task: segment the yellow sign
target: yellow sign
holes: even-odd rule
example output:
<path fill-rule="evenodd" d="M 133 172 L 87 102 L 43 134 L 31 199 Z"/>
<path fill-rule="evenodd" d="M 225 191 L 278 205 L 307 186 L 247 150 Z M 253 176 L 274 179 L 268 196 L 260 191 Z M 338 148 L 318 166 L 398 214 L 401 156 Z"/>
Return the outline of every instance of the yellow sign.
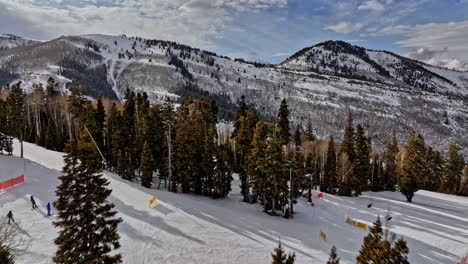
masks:
<path fill-rule="evenodd" d="M 150 208 L 153 204 L 154 203 L 156 202 L 156 195 L 154 195 L 150 198 L 149 203 Z"/>
<path fill-rule="evenodd" d="M 349 218 L 348 217 L 345 221 L 346 223 L 356 227 L 362 229 L 366 230 L 367 229 L 367 225 L 365 223 L 359 222 L 355 220 L 353 220 Z"/>
<path fill-rule="evenodd" d="M 325 241 L 327 240 L 327 237 L 325 233 L 321 231 L 320 234 L 321 239 Z"/>
<path fill-rule="evenodd" d="M 367 229 L 367 225 L 361 222 L 357 222 L 356 225 L 356 227 L 366 230 Z"/>

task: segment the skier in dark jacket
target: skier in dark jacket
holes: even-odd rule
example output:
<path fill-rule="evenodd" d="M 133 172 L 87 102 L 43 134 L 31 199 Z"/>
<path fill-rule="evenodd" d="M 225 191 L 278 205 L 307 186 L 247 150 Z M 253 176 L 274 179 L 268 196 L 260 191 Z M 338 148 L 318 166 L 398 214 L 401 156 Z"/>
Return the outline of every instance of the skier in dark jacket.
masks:
<path fill-rule="evenodd" d="M 11 220 L 12 221 L 15 223 L 15 220 L 13 218 L 13 214 L 11 210 L 10 210 L 7 215 L 8 219 L 8 223 L 9 225 Z"/>
<path fill-rule="evenodd" d="M 33 209 L 37 208 L 37 206 L 33 196 L 31 194 L 31 198 L 32 208 Z"/>
<path fill-rule="evenodd" d="M 46 207 L 47 209 L 47 213 L 48 211 L 47 215 L 50 216 L 51 214 L 50 215 L 51 207 L 50 202 L 46 204 L 48 205 Z"/>

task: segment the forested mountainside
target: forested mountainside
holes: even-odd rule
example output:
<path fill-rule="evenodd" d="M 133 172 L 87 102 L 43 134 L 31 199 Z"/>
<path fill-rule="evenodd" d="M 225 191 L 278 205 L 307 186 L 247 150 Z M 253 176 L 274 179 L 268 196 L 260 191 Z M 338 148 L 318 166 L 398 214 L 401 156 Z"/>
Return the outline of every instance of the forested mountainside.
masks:
<path fill-rule="evenodd" d="M 267 65 L 229 58 L 174 42 L 144 39 L 136 37 L 96 35 L 65 36 L 49 41 L 18 41 L 18 37 L 2 38 L 0 53 L 0 87 L 22 80 L 22 88 L 32 90 L 35 83 L 44 85 L 51 75 L 60 85 L 62 90 L 67 91 L 73 85 L 81 85 L 88 95 L 122 99 L 127 89 L 147 93 L 151 102 L 162 102 L 168 97 L 174 100 L 181 100 L 208 92 L 210 99 L 216 100 L 221 107 L 220 116 L 226 119 L 232 118 L 233 109 L 241 95 L 245 95 L 247 102 L 258 109 L 263 117 L 272 119 L 282 98 L 287 99 L 294 122 L 304 124 L 311 119 L 318 136 L 341 135 L 347 110 L 351 110 L 357 122 L 366 125 L 376 147 L 384 146 L 391 130 L 395 129 L 398 134 L 407 135 L 411 129 L 426 135 L 427 141 L 436 146 L 445 147 L 451 139 L 457 139 L 466 149 L 468 145 L 466 134 L 468 127 L 468 73 L 449 70 L 428 65 L 385 51 L 375 51 L 355 46 L 339 41 L 328 41 L 300 51 L 278 65 Z"/>

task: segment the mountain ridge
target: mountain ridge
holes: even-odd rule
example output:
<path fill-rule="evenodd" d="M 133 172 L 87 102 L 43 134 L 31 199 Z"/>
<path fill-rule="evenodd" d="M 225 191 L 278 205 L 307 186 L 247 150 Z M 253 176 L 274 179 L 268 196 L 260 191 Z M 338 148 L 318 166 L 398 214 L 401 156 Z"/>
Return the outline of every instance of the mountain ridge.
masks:
<path fill-rule="evenodd" d="M 270 65 L 235 59 L 170 41 L 152 40 L 134 37 L 92 34 L 80 36 L 64 36 L 38 44 L 22 45 L 0 51 L 0 87 L 13 82 L 21 80 L 25 90 L 32 90 L 35 83 L 45 84 L 50 75 L 59 82 L 62 90 L 67 93 L 72 85 L 81 85 L 90 96 L 101 95 L 122 100 L 127 89 L 137 92 L 145 92 L 153 103 L 163 102 L 168 97 L 176 101 L 195 95 L 199 96 L 206 92 L 219 104 L 225 106 L 223 118 L 232 118 L 233 108 L 240 96 L 245 95 L 248 103 L 257 108 L 262 117 L 272 120 L 282 98 L 287 99 L 291 110 L 292 123 L 304 124 L 310 119 L 315 125 L 317 134 L 321 136 L 340 136 L 344 118 L 348 109 L 353 111 L 356 121 L 368 125 L 376 145 L 383 146 L 391 130 L 395 129 L 400 134 L 407 134 L 411 128 L 428 135 L 428 141 L 444 148 L 451 139 L 458 139 L 463 146 L 468 148 L 468 139 L 463 136 L 468 127 L 468 73 L 448 70 L 418 63 L 392 53 L 369 50 L 340 42 L 338 46 L 325 48 L 319 45 L 317 52 L 308 58 L 307 50 L 287 63 Z M 355 50 L 347 53 L 347 48 Z"/>

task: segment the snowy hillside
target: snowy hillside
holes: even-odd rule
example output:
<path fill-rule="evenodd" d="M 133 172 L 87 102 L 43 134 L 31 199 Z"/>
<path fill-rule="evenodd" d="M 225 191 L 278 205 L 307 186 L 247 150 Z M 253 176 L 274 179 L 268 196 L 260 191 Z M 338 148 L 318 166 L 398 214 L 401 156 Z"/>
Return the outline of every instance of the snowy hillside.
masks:
<path fill-rule="evenodd" d="M 37 41 L 26 39 L 14 35 L 8 34 L 0 34 L 0 49 L 7 49 L 16 47 L 21 46 L 25 46 L 37 43 Z"/>
<path fill-rule="evenodd" d="M 404 138 L 412 128 L 425 136 L 428 143 L 444 150 L 452 139 L 457 139 L 468 154 L 468 139 L 465 134 L 468 127 L 468 73 L 459 72 L 430 66 L 384 51 L 372 51 L 343 42 L 328 41 L 300 51 L 279 65 L 265 65 L 236 60 L 174 42 L 123 36 L 93 35 L 79 36 L 65 36 L 57 39 L 9 49 L 0 49 L 0 87 L 13 82 L 22 80 L 24 90 L 31 90 L 34 83 L 45 85 L 50 76 L 54 77 L 65 91 L 72 85 L 81 85 L 90 96 L 102 95 L 109 98 L 122 99 L 127 89 L 147 93 L 151 103 L 161 103 L 168 97 L 177 100 L 210 93 L 210 99 L 216 100 L 227 118 L 232 117 L 236 102 L 244 94 L 248 104 L 255 106 L 262 116 L 271 120 L 275 115 L 281 99 L 286 98 L 290 108 L 293 123 L 306 123 L 311 120 L 320 137 L 332 136 L 341 137 L 343 121 L 348 109 L 353 111 L 356 122 L 368 125 L 376 148 L 383 147 L 392 129 Z"/>
<path fill-rule="evenodd" d="M 405 203 L 402 194 L 389 192 L 366 193 L 360 198 L 337 197 L 325 194 L 323 201 L 315 199 L 316 207 L 309 206 L 303 198 L 298 201 L 296 219 L 289 220 L 279 217 L 268 216 L 261 212 L 261 206 L 242 203 L 238 188 L 238 182 L 233 182 L 233 190 L 227 199 L 217 200 L 191 195 L 170 193 L 162 190 L 143 188 L 139 185 L 122 180 L 117 175 L 106 172 L 105 177 L 110 180 L 110 187 L 113 191 L 110 199 L 124 221 L 119 227 L 122 247 L 123 263 L 271 263 L 270 254 L 280 238 L 287 251 L 296 251 L 298 264 L 315 263 L 325 263 L 332 245 L 336 245 L 343 263 L 353 263 L 366 232 L 344 223 L 347 216 L 369 224 L 379 216 L 385 216 L 389 207 L 392 217 L 391 230 L 407 240 L 410 251 L 409 258 L 412 263 L 454 263 L 467 253 L 468 235 L 468 198 L 421 191 L 417 192 L 413 204 Z M 17 263 L 50 263 L 55 249 L 53 241 L 58 232 L 52 225 L 55 216 L 46 217 L 45 204 L 54 200 L 55 190 L 63 163 L 61 153 L 51 151 L 25 143 L 25 161 L 17 157 L 0 156 L 0 180 L 25 173 L 25 183 L 8 189 L 0 194 L 0 215 L 4 216 L 11 209 L 19 225 L 20 231 L 31 243 L 25 255 L 17 259 Z M 159 205 L 152 209 L 148 207 L 148 200 L 154 193 L 158 196 Z M 39 208 L 31 211 L 29 195 L 35 195 Z M 320 231 L 327 233 L 327 241 L 322 241 L 319 236 Z M 19 151 L 19 145 L 15 141 L 15 152 Z M 373 206 L 368 208 L 370 202 Z"/>
<path fill-rule="evenodd" d="M 361 79 L 373 80 L 396 85 L 406 85 L 428 91 L 450 92 L 456 94 L 468 95 L 468 84 L 465 82 L 468 77 L 468 73 L 445 69 L 441 70 L 427 65 L 423 63 L 406 58 L 387 51 L 380 51 L 370 50 L 341 41 L 327 41 L 302 50 L 296 53 L 280 64 L 281 67 L 308 71 L 312 71 Z"/>

